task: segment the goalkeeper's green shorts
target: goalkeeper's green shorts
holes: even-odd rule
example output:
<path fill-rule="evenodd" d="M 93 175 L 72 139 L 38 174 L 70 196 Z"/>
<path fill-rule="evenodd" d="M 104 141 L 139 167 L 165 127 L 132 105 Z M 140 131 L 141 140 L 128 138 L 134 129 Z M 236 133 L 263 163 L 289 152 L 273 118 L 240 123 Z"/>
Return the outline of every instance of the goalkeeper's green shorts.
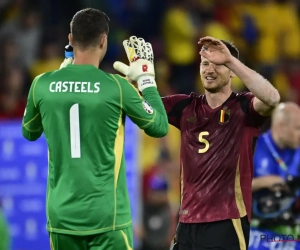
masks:
<path fill-rule="evenodd" d="M 133 250 L 133 235 L 132 226 L 125 229 L 98 234 L 97 235 L 83 236 L 70 235 L 54 233 L 50 233 L 50 242 L 51 250 Z"/>

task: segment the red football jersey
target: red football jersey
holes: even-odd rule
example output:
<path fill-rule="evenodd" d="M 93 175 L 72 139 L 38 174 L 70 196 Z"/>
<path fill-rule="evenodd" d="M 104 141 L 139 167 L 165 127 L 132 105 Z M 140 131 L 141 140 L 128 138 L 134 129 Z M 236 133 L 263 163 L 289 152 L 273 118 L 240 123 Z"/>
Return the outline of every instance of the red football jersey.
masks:
<path fill-rule="evenodd" d="M 193 93 L 189 95 L 173 95 L 162 98 L 168 115 L 169 123 L 178 128 L 181 132 L 181 195 L 180 222 L 187 223 L 195 223 L 208 222 L 238 218 L 248 215 L 249 222 L 251 218 L 253 163 L 253 156 L 256 140 L 259 134 L 259 130 L 266 118 L 258 114 L 253 107 L 254 94 L 248 92 L 234 93 L 219 107 L 212 109 L 207 103 L 205 95 L 198 96 Z"/>

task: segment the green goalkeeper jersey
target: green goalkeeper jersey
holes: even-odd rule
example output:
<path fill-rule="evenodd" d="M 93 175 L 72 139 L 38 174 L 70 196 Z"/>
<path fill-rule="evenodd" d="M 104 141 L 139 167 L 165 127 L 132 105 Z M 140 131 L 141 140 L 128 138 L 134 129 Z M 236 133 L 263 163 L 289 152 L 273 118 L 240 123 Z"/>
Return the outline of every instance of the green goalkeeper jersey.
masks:
<path fill-rule="evenodd" d="M 47 211 L 47 229 L 51 232 L 76 235 L 89 235 L 126 228 L 131 225 L 131 215 L 129 198 L 127 189 L 124 153 L 124 128 L 126 115 L 150 136 L 155 137 L 164 137 L 168 131 L 168 122 L 166 113 L 156 87 L 149 87 L 142 92 L 143 98 L 138 92 L 126 79 L 118 75 L 110 74 L 100 70 L 91 65 L 75 65 L 71 64 L 62 69 L 37 76 L 31 86 L 23 119 L 22 130 L 23 136 L 27 139 L 33 141 L 39 138 L 44 131 L 49 153 L 49 166 L 46 207 Z"/>

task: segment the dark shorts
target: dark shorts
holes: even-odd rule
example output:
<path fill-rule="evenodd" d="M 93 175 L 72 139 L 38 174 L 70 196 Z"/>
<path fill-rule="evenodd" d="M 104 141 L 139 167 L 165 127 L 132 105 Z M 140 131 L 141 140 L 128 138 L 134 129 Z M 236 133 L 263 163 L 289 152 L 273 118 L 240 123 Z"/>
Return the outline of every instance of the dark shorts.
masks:
<path fill-rule="evenodd" d="M 133 237 L 132 226 L 124 229 L 115 231 L 111 231 L 109 232 L 96 235 L 86 236 L 80 236 L 60 234 L 54 233 L 50 233 L 50 242 L 51 250 L 133 250 Z"/>
<path fill-rule="evenodd" d="M 247 250 L 249 242 L 250 226 L 247 216 L 240 219 L 233 219 L 207 223 L 197 223 L 193 224 L 183 223 L 179 223 L 176 234 L 176 239 L 177 243 L 174 249 L 179 250 L 243 250 Z"/>

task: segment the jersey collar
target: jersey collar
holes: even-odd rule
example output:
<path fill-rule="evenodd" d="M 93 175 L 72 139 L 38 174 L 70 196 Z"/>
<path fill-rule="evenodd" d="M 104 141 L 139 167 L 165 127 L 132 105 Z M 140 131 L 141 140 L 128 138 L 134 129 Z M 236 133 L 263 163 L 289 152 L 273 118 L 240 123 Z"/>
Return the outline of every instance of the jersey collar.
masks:
<path fill-rule="evenodd" d="M 70 68 L 75 68 L 90 69 L 98 69 L 94 66 L 89 64 L 69 64 L 65 67 Z"/>
<path fill-rule="evenodd" d="M 227 102 L 233 98 L 235 98 L 233 97 L 237 94 L 234 92 L 232 92 L 230 96 L 225 100 L 223 104 L 222 104 L 213 110 L 220 108 L 221 108 L 225 105 L 226 105 Z M 212 109 L 208 104 L 206 97 L 206 95 L 204 95 L 204 101 L 206 105 Z"/>

